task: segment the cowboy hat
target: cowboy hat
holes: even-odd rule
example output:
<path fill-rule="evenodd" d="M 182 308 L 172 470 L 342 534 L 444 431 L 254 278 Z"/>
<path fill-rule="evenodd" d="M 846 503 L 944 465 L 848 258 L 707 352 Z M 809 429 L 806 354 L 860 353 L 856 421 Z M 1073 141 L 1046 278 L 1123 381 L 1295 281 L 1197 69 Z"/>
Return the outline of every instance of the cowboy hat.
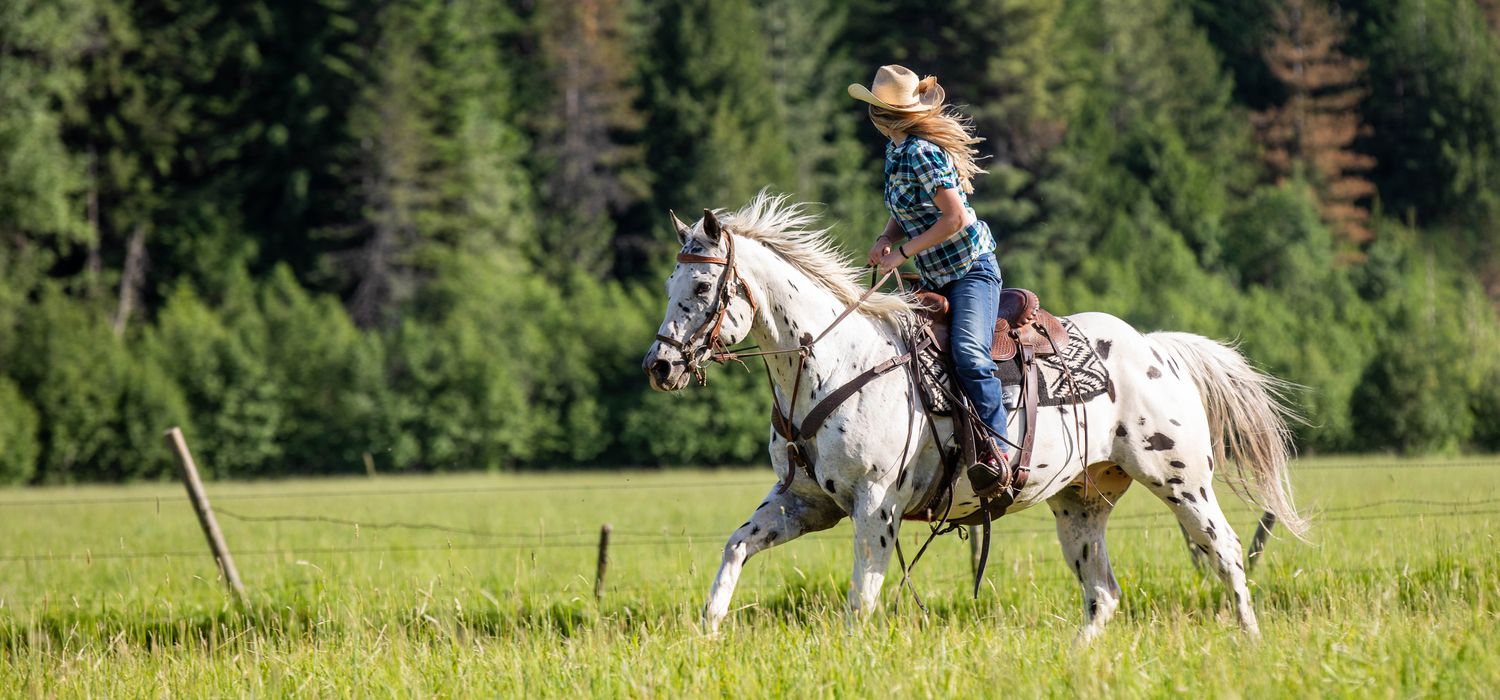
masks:
<path fill-rule="evenodd" d="M 851 97 L 890 111 L 911 113 L 927 111 L 943 103 L 944 91 L 936 82 L 936 78 L 931 76 L 920 80 L 912 70 L 899 65 L 886 65 L 879 68 L 869 88 L 859 84 L 850 84 L 847 89 Z"/>

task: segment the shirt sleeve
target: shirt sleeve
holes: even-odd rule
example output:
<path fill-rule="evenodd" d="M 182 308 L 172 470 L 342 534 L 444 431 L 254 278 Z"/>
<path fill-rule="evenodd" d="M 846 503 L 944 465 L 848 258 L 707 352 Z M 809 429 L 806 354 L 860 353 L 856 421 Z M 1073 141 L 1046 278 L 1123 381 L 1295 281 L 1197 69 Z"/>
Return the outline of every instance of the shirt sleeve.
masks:
<path fill-rule="evenodd" d="M 923 141 L 911 153 L 913 171 L 923 188 L 931 195 L 935 195 L 938 189 L 957 189 L 959 185 L 958 175 L 951 158 L 940 146 Z"/>

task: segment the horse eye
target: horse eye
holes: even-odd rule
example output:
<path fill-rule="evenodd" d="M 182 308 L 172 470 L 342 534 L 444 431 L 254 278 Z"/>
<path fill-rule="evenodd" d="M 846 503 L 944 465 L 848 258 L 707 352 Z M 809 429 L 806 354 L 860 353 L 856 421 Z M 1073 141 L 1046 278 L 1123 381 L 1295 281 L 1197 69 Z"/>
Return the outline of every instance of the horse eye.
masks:
<path fill-rule="evenodd" d="M 707 282 L 699 282 L 695 287 L 695 293 L 700 296 L 706 295 L 712 286 Z"/>

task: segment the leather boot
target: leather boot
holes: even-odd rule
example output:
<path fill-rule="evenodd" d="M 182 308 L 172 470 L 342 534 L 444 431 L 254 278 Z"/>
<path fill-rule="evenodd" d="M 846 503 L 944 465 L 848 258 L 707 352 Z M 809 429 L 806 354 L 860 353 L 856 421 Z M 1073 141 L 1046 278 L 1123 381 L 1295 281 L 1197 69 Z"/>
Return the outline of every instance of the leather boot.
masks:
<path fill-rule="evenodd" d="M 991 440 L 986 440 L 987 447 L 974 463 L 967 468 L 967 475 L 976 494 L 984 498 L 993 498 L 1012 486 L 1013 474 L 1002 450 Z"/>
<path fill-rule="evenodd" d="M 1011 468 L 1010 462 L 1005 457 L 1005 451 L 993 441 L 989 441 L 989 450 L 976 462 L 969 466 L 969 486 L 974 487 L 974 492 L 982 498 L 995 498 L 1008 490 L 1014 493 L 1026 486 L 1026 478 L 1029 474 L 1028 469 Z"/>

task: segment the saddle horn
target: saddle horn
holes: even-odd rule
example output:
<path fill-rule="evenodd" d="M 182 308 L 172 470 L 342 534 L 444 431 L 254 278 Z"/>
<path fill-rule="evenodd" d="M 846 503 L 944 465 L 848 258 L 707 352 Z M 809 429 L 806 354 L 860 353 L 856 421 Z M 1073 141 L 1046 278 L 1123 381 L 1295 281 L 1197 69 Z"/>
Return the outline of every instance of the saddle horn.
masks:
<path fill-rule="evenodd" d="M 680 243 L 685 245 L 688 236 L 689 226 L 680 220 L 673 210 L 669 209 L 669 215 L 676 234 L 679 239 Z"/>

